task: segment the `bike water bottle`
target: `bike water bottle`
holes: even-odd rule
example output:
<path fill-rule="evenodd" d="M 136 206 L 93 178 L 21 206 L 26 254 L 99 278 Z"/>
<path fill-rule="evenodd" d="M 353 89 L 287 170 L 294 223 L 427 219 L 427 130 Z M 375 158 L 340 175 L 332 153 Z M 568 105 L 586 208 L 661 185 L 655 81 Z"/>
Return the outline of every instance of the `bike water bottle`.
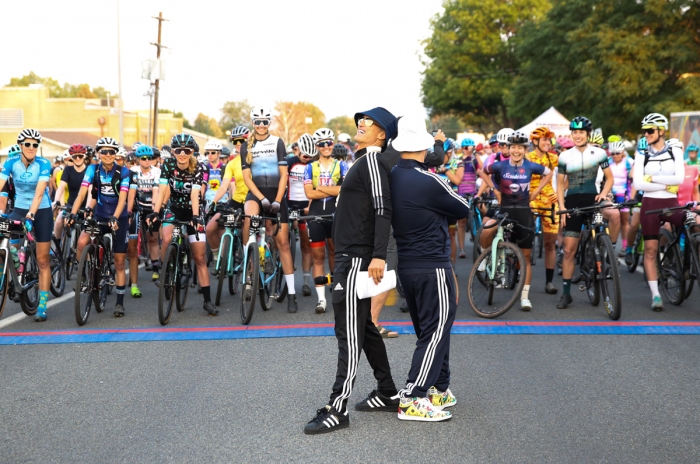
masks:
<path fill-rule="evenodd" d="M 686 238 L 685 233 L 681 233 L 680 238 L 680 247 L 681 253 L 683 253 L 685 248 Z"/>
<path fill-rule="evenodd" d="M 18 256 L 19 264 L 18 273 L 22 273 L 24 269 L 25 255 L 25 251 L 24 247 L 19 248 Z"/>

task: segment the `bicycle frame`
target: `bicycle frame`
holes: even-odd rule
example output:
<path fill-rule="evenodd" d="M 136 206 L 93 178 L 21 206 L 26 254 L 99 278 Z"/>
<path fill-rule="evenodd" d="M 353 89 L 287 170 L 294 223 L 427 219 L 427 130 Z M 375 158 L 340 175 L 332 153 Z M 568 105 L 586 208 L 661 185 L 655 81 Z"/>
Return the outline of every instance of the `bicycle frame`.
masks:
<path fill-rule="evenodd" d="M 233 258 L 235 251 L 233 246 L 236 242 L 236 236 L 241 241 L 240 234 L 241 236 L 240 228 L 233 225 L 240 221 L 240 212 L 229 212 L 227 211 L 220 214 L 224 219 L 224 232 L 219 243 L 224 243 L 224 239 L 229 236 L 231 245 L 230 253 L 231 253 L 227 262 L 227 268 L 225 271 L 227 276 L 231 276 L 241 270 L 245 262 L 244 260 L 236 266 Z M 220 252 L 217 260 L 215 269 L 219 269 L 222 254 Z"/>
<path fill-rule="evenodd" d="M 259 278 L 262 286 L 269 284 L 275 277 L 279 270 L 276 266 L 268 279 L 265 279 L 264 261 L 266 257 L 272 255 L 272 250 L 270 250 L 265 239 L 266 233 L 265 220 L 277 220 L 279 225 L 279 214 L 277 218 L 264 217 L 259 215 L 246 216 L 250 219 L 249 237 L 245 247 L 242 265 L 247 262 L 248 256 L 248 249 L 251 244 L 257 244 L 260 254 L 259 258 L 261 263 L 259 267 Z M 241 284 L 247 285 L 246 276 L 244 275 Z M 278 225 L 277 231 L 280 229 Z"/>

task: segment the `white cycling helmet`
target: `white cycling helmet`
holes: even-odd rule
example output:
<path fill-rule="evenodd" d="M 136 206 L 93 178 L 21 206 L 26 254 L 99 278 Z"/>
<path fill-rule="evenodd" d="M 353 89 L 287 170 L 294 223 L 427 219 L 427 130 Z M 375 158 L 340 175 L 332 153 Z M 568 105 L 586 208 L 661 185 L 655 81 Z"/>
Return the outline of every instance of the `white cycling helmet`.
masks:
<path fill-rule="evenodd" d="M 119 149 L 119 145 L 117 141 L 114 139 L 110 137 L 101 137 L 97 142 L 95 147 L 96 151 L 103 147 L 110 148 Z"/>
<path fill-rule="evenodd" d="M 327 128 L 320 128 L 314 132 L 313 136 L 312 136 L 314 143 L 319 143 L 320 141 L 327 140 L 334 141 L 334 135 L 333 131 Z"/>
<path fill-rule="evenodd" d="M 351 138 L 352 137 L 348 134 L 346 133 L 342 133 L 338 135 L 338 141 L 343 143 L 347 143 L 350 142 Z"/>
<path fill-rule="evenodd" d="M 119 147 L 118 151 L 117 152 L 116 157 L 121 158 L 126 158 L 128 154 L 128 153 L 123 147 Z"/>
<path fill-rule="evenodd" d="M 42 138 L 40 133 L 34 129 L 29 128 L 23 130 L 18 134 L 17 139 L 17 143 L 19 144 L 27 139 L 33 139 L 40 143 L 42 142 Z"/>
<path fill-rule="evenodd" d="M 499 144 L 508 144 L 508 139 L 510 135 L 514 132 L 514 130 L 510 128 L 501 128 L 503 129 L 499 130 L 496 137 Z"/>
<path fill-rule="evenodd" d="M 305 133 L 299 138 L 298 143 L 299 148 L 302 155 L 303 154 L 312 157 L 316 156 L 318 153 L 315 143 L 314 138 L 309 134 Z"/>
<path fill-rule="evenodd" d="M 221 151 L 222 149 L 222 144 L 218 142 L 210 140 L 208 141 L 207 141 L 204 147 L 204 151 Z"/>
<path fill-rule="evenodd" d="M 202 164 L 207 162 L 207 158 L 204 154 L 198 153 L 198 154 L 197 158 L 196 158 L 199 163 L 203 163 Z"/>
<path fill-rule="evenodd" d="M 642 121 L 642 129 L 650 129 L 657 128 L 661 129 L 668 130 L 668 119 L 664 115 L 657 113 L 651 113 L 645 117 Z"/>
<path fill-rule="evenodd" d="M 608 149 L 611 154 L 617 154 L 625 152 L 625 143 L 621 141 L 615 141 L 617 142 L 613 142 L 609 143 Z"/>
<path fill-rule="evenodd" d="M 272 111 L 261 106 L 256 106 L 251 109 L 250 116 L 251 120 L 262 119 L 268 119 L 268 120 L 272 119 Z"/>
<path fill-rule="evenodd" d="M 528 146 L 530 142 L 529 137 L 525 133 L 518 131 L 512 131 L 508 137 L 507 141 L 509 145 L 517 145 Z"/>

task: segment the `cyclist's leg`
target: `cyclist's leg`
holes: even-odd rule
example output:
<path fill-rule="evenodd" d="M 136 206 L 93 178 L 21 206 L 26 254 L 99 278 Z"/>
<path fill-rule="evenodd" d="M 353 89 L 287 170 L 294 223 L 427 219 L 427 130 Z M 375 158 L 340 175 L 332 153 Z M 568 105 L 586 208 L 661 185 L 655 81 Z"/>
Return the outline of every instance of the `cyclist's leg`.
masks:
<path fill-rule="evenodd" d="M 546 279 L 545 286 L 552 282 L 556 265 L 557 256 L 556 255 L 556 243 L 559 231 L 559 225 L 558 220 L 556 223 L 550 218 L 541 217 L 541 224 L 543 235 L 543 245 L 545 257 L 545 269 Z M 558 209 L 557 202 L 546 202 L 537 202 L 535 207 L 545 208 L 549 209 L 553 204 L 556 212 Z M 551 284 L 552 291 L 553 293 L 557 290 Z"/>
<path fill-rule="evenodd" d="M 64 223 L 63 216 L 64 211 L 59 211 L 59 212 L 56 218 L 53 229 L 53 236 L 60 240 L 63 230 Z"/>
<path fill-rule="evenodd" d="M 250 192 L 249 192 L 246 198 L 244 209 L 246 215 L 258 215 L 262 210 L 261 205 L 258 199 Z M 243 234 L 243 240 L 245 244 L 248 240 L 249 236 L 250 222 L 250 218 L 245 218 L 242 230 Z"/>
<path fill-rule="evenodd" d="M 299 221 L 298 230 L 299 228 L 299 240 L 302 257 L 302 268 L 304 279 L 304 284 L 309 285 L 308 279 L 309 281 L 310 279 L 313 259 L 311 249 L 309 235 L 308 224 L 303 221 Z"/>
<path fill-rule="evenodd" d="M 609 235 L 614 246 L 615 245 L 619 236 L 621 227 L 621 223 L 620 210 L 613 208 L 607 208 L 602 210 L 603 216 L 608 222 Z"/>
<path fill-rule="evenodd" d="M 207 242 L 212 251 L 213 259 L 215 264 L 218 257 L 219 250 L 221 239 L 223 232 L 223 228 L 219 225 L 217 221 L 221 215 L 219 213 L 215 213 L 207 224 L 206 229 L 206 234 Z"/>
<path fill-rule="evenodd" d="M 460 258 L 465 257 L 464 248 L 465 244 L 466 230 L 466 225 L 468 219 L 464 218 L 457 221 L 457 233 L 458 245 L 460 253 Z"/>
<path fill-rule="evenodd" d="M 128 246 L 128 233 L 129 225 L 127 216 L 119 217 L 117 230 L 113 232 L 113 242 L 114 264 L 116 272 L 115 280 L 116 284 L 117 301 L 114 313 L 115 317 L 120 317 L 124 315 L 124 297 L 126 286 L 126 258 Z M 106 218 L 99 218 L 98 221 L 106 221 Z"/>
<path fill-rule="evenodd" d="M 129 226 L 127 253 L 129 264 L 129 270 L 130 272 L 129 281 L 132 286 L 137 286 L 138 280 L 138 271 L 139 261 L 138 244 L 140 221 L 140 214 L 137 212 L 132 219 Z"/>
<path fill-rule="evenodd" d="M 455 265 L 457 253 L 457 245 L 456 238 L 457 232 L 456 219 L 448 219 L 448 231 L 450 238 L 450 245 L 451 249 L 450 254 L 451 264 Z"/>

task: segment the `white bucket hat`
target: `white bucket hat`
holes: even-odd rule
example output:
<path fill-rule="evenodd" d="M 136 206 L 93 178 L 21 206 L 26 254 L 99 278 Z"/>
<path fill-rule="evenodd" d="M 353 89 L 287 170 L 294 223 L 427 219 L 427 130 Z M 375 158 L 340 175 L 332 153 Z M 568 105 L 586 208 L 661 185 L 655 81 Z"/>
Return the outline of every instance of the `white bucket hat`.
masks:
<path fill-rule="evenodd" d="M 434 145 L 435 141 L 433 137 L 427 132 L 426 123 L 423 117 L 416 115 L 408 115 L 400 118 L 398 122 L 398 134 L 395 140 L 392 141 L 392 145 L 398 152 L 418 152 L 426 150 Z"/>

